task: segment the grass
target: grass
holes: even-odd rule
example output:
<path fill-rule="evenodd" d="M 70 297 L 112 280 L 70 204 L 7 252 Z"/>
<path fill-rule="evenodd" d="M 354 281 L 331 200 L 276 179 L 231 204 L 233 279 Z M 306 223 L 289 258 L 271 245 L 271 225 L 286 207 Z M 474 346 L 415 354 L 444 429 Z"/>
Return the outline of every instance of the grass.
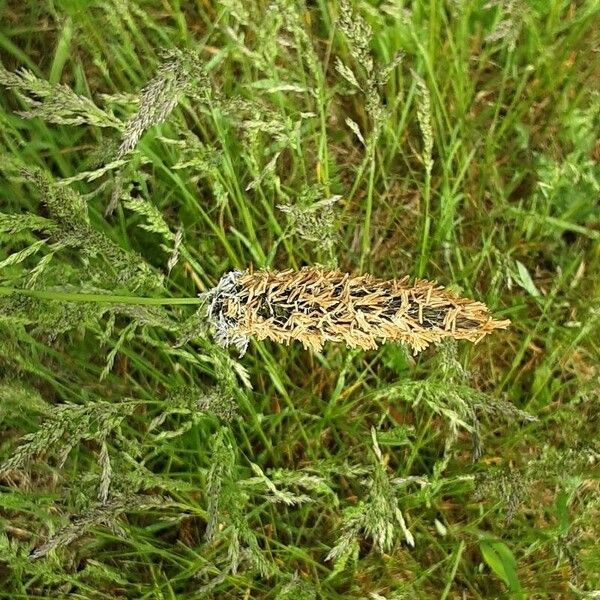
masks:
<path fill-rule="evenodd" d="M 526 598 L 596 598 L 600 589 L 598 442 L 600 295 L 599 5 L 595 0 L 347 2 L 124 0 L 0 1 L 0 146 L 0 598 L 10 598 Z M 300 267 L 314 264 L 388 279 L 422 275 L 488 305 L 496 318 L 512 320 L 510 330 L 496 332 L 477 344 L 447 341 L 414 357 L 400 344 L 364 352 L 329 343 L 320 352 L 252 340 L 244 357 L 217 345 L 197 298 L 231 269 Z"/>

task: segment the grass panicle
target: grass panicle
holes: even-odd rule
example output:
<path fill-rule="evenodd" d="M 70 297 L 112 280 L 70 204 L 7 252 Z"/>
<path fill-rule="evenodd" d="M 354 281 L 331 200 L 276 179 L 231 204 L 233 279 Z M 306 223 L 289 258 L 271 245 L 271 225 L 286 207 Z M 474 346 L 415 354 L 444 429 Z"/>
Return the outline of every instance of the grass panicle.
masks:
<path fill-rule="evenodd" d="M 408 279 L 385 281 L 368 275 L 354 276 L 340 272 L 310 267 L 297 271 L 282 271 L 232 272 L 224 275 L 215 289 L 208 293 L 208 317 L 215 328 L 218 341 L 224 345 L 233 344 L 243 353 L 250 337 L 260 340 L 269 339 L 286 345 L 295 340 L 315 351 L 321 350 L 325 342 L 343 342 L 350 348 L 375 349 L 381 342 L 394 341 L 405 343 L 416 353 L 445 338 L 462 339 L 477 343 L 491 332 L 508 327 L 509 320 L 494 320 L 484 304 L 460 297 L 431 282 L 418 280 L 411 284 Z"/>
<path fill-rule="evenodd" d="M 27 69 L 23 68 L 11 73 L 0 62 L 0 85 L 13 90 L 27 107 L 27 110 L 18 112 L 22 117 L 30 119 L 41 118 L 51 123 L 63 125 L 92 125 L 97 127 L 110 128 L 123 130 L 123 123 L 111 113 L 100 108 L 90 99 L 82 95 L 76 94 L 68 85 L 58 84 L 52 84 L 45 80 L 38 77 Z"/>
<path fill-rule="evenodd" d="M 138 110 L 130 117 L 125 126 L 123 136 L 117 154 L 117 159 L 123 158 L 135 148 L 144 133 L 149 127 L 162 123 L 167 119 L 182 97 L 188 94 L 195 94 L 199 96 L 198 91 L 206 90 L 209 84 L 206 79 L 198 53 L 192 50 L 186 51 L 174 51 L 166 53 L 156 75 L 144 88 L 140 93 Z"/>

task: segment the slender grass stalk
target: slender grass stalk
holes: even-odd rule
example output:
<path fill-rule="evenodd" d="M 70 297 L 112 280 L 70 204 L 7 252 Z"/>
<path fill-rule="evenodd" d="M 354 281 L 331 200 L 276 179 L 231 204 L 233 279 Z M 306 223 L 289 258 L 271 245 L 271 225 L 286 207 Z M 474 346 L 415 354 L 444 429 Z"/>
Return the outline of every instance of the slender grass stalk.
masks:
<path fill-rule="evenodd" d="M 365 261 L 370 251 L 370 233 L 373 203 L 374 180 L 375 174 L 375 151 L 372 152 L 367 193 L 365 213 L 365 219 L 363 227 L 362 245 L 360 267 L 361 273 L 363 270 Z"/>
<path fill-rule="evenodd" d="M 53 300 L 67 302 L 87 302 L 109 304 L 120 304 L 153 306 L 168 305 L 195 305 L 202 304 L 205 299 L 192 297 L 184 298 L 165 298 L 139 297 L 123 295 L 94 294 L 76 293 L 47 290 L 36 290 L 7 287 L 0 287 L 0 296 L 9 296 L 13 294 L 18 294 L 24 296 L 48 300 Z"/>
<path fill-rule="evenodd" d="M 421 248 L 417 273 L 420 278 L 425 274 L 428 259 L 429 239 L 431 223 L 430 207 L 431 199 L 431 174 L 430 170 L 427 170 L 425 176 L 425 182 L 423 196 L 424 205 L 423 228 L 421 243 Z"/>

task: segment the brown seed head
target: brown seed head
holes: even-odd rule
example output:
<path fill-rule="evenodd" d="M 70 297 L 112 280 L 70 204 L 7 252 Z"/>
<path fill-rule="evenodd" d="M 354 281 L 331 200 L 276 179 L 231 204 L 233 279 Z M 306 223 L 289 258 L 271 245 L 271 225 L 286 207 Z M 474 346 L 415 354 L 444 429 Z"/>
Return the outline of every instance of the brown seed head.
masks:
<path fill-rule="evenodd" d="M 410 285 L 407 279 L 384 281 L 368 275 L 356 276 L 309 266 L 299 271 L 235 271 L 226 274 L 209 294 L 210 301 L 208 315 L 215 328 L 218 341 L 224 345 L 235 344 L 243 355 L 250 337 L 260 340 L 267 339 L 286 344 L 298 339 L 306 347 L 318 352 L 326 341 L 343 342 L 349 347 L 372 349 L 387 341 L 397 341 L 407 344 L 417 353 L 443 338 L 465 339 L 476 343 L 495 329 L 505 329 L 511 322 L 507 320 L 495 321 L 484 304 L 460 297 L 429 281 L 419 279 Z"/>

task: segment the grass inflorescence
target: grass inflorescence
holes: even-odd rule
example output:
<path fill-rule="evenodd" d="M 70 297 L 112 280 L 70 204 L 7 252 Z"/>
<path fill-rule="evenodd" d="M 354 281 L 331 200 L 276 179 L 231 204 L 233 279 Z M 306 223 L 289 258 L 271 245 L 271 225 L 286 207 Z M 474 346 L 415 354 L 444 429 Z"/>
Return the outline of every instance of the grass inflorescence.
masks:
<path fill-rule="evenodd" d="M 304 347 L 318 352 L 326 342 L 343 342 L 348 348 L 376 349 L 381 342 L 392 341 L 405 343 L 417 353 L 445 338 L 462 339 L 477 342 L 496 329 L 505 329 L 511 322 L 507 320 L 494 321 L 483 304 L 457 296 L 426 280 L 418 280 L 410 285 L 407 279 L 384 281 L 368 275 L 360 276 L 317 268 L 305 268 L 300 271 L 230 272 L 223 276 L 214 290 L 207 293 L 210 305 L 207 316 L 215 329 L 219 340 L 225 345 L 233 343 L 244 353 L 250 337 L 288 344 L 293 340 L 300 341 Z"/>

